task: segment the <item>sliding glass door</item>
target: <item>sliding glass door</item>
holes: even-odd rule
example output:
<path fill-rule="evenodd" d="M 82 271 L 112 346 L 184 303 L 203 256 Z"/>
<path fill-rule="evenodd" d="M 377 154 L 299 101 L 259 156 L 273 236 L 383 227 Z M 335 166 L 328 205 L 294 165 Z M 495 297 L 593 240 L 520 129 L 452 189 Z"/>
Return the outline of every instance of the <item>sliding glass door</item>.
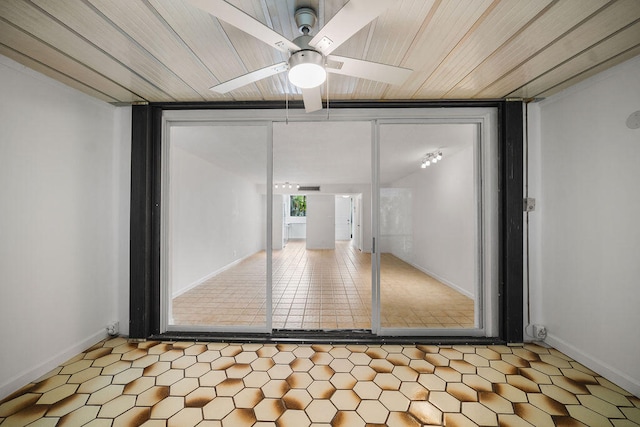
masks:
<path fill-rule="evenodd" d="M 379 285 L 380 333 L 395 335 L 466 335 L 483 333 L 483 289 L 481 245 L 483 204 L 482 191 L 482 162 L 480 138 L 480 123 L 437 123 L 426 121 L 387 121 L 379 123 L 379 146 L 378 253 L 376 257 L 379 266 L 378 281 Z"/>
<path fill-rule="evenodd" d="M 370 220 L 363 224 L 360 218 L 370 217 L 370 213 L 355 212 L 355 200 L 365 201 L 370 207 L 371 189 L 371 124 L 367 121 L 324 121 L 320 122 L 277 122 L 273 127 L 273 329 L 333 330 L 371 329 L 371 275 L 370 250 L 371 233 Z M 359 216 L 358 227 L 367 236 L 359 241 L 354 238 L 353 215 Z"/>
<path fill-rule="evenodd" d="M 252 120 L 236 112 L 192 118 L 185 111 L 165 120 L 163 147 L 162 276 L 163 331 L 270 332 L 274 330 L 363 330 L 382 335 L 497 335 L 497 158 L 494 111 L 461 110 L 450 117 L 423 118 L 434 111 L 410 110 L 355 111 L 340 119 L 300 116 L 295 120 L 283 121 L 271 112 L 253 112 Z"/>
<path fill-rule="evenodd" d="M 167 264 L 165 298 L 168 314 L 167 324 L 169 329 L 236 331 L 268 331 L 268 281 L 269 253 L 267 245 L 267 193 L 270 126 L 244 123 L 239 124 L 229 123 L 176 124 L 170 127 L 166 158 L 168 207 L 164 233 L 166 237 L 165 259 Z"/>

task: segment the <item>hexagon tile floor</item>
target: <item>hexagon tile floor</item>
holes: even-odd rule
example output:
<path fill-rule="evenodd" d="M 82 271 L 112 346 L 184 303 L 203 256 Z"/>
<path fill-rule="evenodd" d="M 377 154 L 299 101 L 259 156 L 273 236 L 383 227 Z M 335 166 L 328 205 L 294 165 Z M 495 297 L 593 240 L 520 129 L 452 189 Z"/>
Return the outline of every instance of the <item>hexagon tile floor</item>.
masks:
<path fill-rule="evenodd" d="M 178 342 L 133 342 L 120 337 L 101 342 L 0 402 L 0 426 L 174 426 L 178 427 L 245 426 L 428 426 L 640 426 L 640 400 L 558 351 L 531 344 L 514 346 L 352 345 L 239 344 Z"/>

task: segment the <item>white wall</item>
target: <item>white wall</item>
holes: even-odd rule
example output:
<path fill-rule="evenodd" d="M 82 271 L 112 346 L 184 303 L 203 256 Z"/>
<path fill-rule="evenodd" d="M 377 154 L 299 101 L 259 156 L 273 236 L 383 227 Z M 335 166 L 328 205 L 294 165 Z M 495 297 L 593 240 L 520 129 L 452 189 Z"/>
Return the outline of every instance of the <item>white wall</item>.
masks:
<path fill-rule="evenodd" d="M 538 198 L 536 212 L 530 214 L 531 234 L 531 271 L 532 323 L 543 323 L 548 329 L 547 342 L 637 395 L 640 391 L 640 231 L 638 224 L 640 215 L 640 129 L 631 130 L 624 125 L 630 113 L 640 110 L 640 57 L 637 57 L 529 107 L 531 160 L 540 159 L 530 166 L 530 196 Z"/>
<path fill-rule="evenodd" d="M 257 186 L 242 177 L 221 168 L 183 149 L 173 147 L 171 163 L 171 179 L 172 295 L 175 296 L 211 277 L 228 266 L 265 248 L 266 232 L 264 226 L 265 208 L 265 197 L 259 193 Z"/>
<path fill-rule="evenodd" d="M 127 332 L 128 311 L 120 310 L 117 304 L 128 298 L 128 254 L 129 194 L 130 108 L 118 108 L 89 97 L 0 56 L 0 198 L 2 205 L 0 221 L 0 340 L 6 346 L 0 353 L 0 397 L 33 380 L 106 336 L 106 324 L 117 319 Z"/>
<path fill-rule="evenodd" d="M 476 257 L 478 246 L 476 238 L 477 233 L 478 209 L 476 201 L 474 179 L 475 169 L 473 144 L 469 144 L 463 149 L 445 157 L 442 161 L 423 169 L 417 168 L 416 172 L 393 183 L 391 188 L 381 189 L 381 251 L 390 253 L 422 270 L 471 298 L 475 298 L 477 270 Z"/>
<path fill-rule="evenodd" d="M 306 249 L 335 249 L 335 195 L 314 194 L 312 195 L 307 195 L 307 210 Z"/>

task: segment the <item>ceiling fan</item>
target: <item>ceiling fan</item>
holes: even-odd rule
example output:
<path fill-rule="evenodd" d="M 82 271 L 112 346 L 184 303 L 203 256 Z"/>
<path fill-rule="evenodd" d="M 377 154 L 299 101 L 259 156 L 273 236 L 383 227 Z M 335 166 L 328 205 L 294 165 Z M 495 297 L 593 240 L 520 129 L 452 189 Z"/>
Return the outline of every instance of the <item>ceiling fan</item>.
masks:
<path fill-rule="evenodd" d="M 309 34 L 316 21 L 316 13 L 312 8 L 304 7 L 297 10 L 294 16 L 297 25 L 302 35 L 291 41 L 241 10 L 223 0 L 186 0 L 191 4 L 251 35 L 272 47 L 289 54 L 288 60 L 259 69 L 216 85 L 209 89 L 221 93 L 225 93 L 262 79 L 288 71 L 288 78 L 291 83 L 301 89 L 306 113 L 322 109 L 321 86 L 326 79 L 326 72 L 362 78 L 397 85 L 402 84 L 411 73 L 410 69 L 346 57 L 331 55 L 334 50 L 387 9 L 392 2 L 385 0 L 350 0 L 314 37 Z"/>

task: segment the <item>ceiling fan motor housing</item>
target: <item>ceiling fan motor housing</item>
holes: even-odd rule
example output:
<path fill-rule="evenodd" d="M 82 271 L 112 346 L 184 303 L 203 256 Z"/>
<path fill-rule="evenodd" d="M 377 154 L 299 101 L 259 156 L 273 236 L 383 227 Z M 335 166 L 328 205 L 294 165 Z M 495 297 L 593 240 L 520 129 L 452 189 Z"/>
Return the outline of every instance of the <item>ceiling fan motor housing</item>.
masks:
<path fill-rule="evenodd" d="M 314 9 L 304 7 L 296 10 L 294 17 L 297 25 L 300 32 L 305 35 L 309 33 L 312 27 L 316 24 L 317 17 Z"/>

